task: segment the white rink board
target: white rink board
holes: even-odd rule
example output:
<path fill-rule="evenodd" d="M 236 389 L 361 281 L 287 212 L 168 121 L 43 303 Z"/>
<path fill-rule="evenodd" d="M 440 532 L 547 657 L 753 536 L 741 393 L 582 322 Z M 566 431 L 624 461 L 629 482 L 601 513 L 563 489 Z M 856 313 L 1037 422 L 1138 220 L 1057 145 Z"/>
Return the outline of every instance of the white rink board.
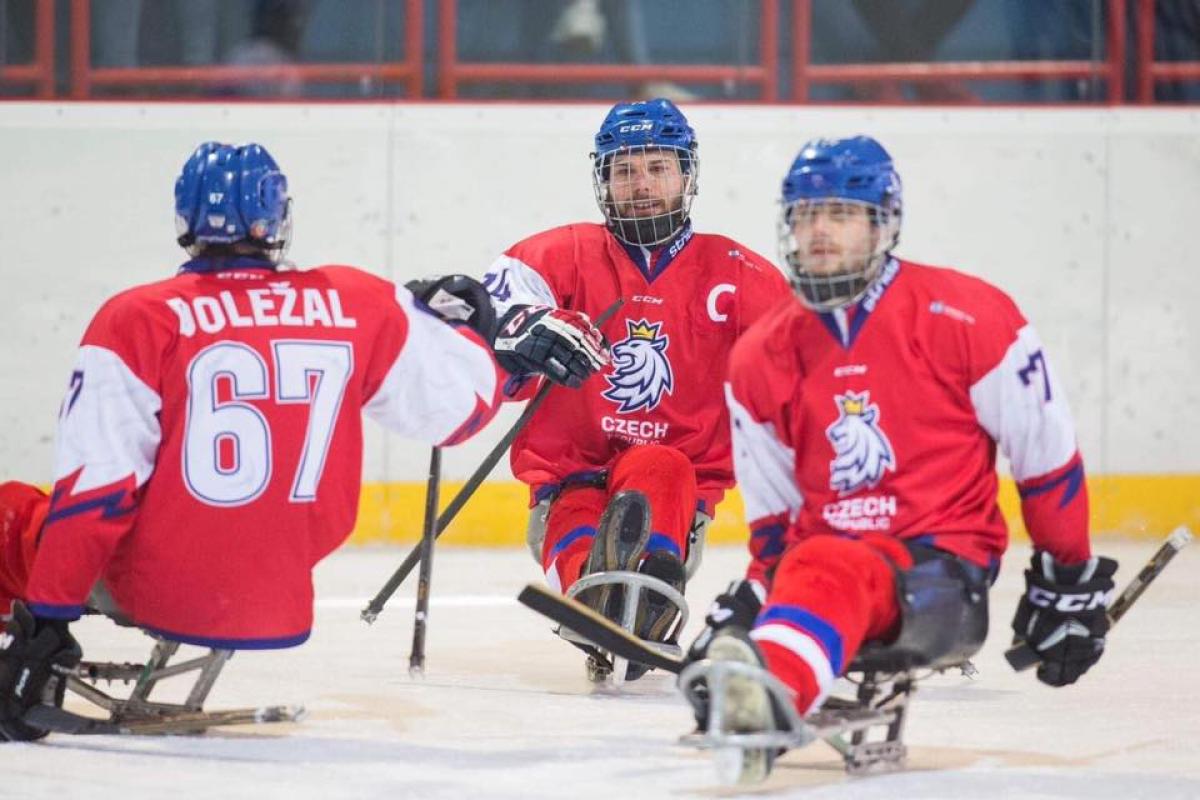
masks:
<path fill-rule="evenodd" d="M 209 707 L 304 702 L 311 715 L 299 724 L 218 730 L 200 738 L 49 737 L 44 744 L 0 744 L 0 798 L 114 797 L 123 800 L 393 798 L 501 799 L 728 798 L 738 794 L 717 787 L 709 757 L 674 744 L 691 724 L 690 712 L 668 677 L 657 672 L 619 692 L 591 687 L 583 676 L 583 654 L 549 633 L 550 624 L 514 602 L 521 584 L 541 577 L 524 550 L 441 550 L 435 563 L 426 679 L 416 682 L 407 676 L 414 586 L 406 586 L 372 628 L 358 622 L 358 611 L 400 559 L 401 551 L 361 549 L 336 553 L 317 569 L 317 624 L 311 642 L 291 651 L 240 654 L 225 667 Z M 1012 550 L 991 596 L 992 634 L 975 661 L 980 673 L 974 681 L 952 674 L 924 681 L 912 701 L 907 729 L 911 764 L 907 772 L 853 779 L 846 777 L 833 750 L 822 744 L 783 756 L 767 785 L 746 797 L 892 800 L 1048 798 L 1191 800 L 1200 796 L 1200 728 L 1191 676 L 1200 657 L 1194 614 L 1200 605 L 1200 546 L 1183 551 L 1114 630 L 1104 659 L 1075 686 L 1055 690 L 1011 671 L 1002 659 L 1029 549 Z M 741 548 L 714 548 L 687 591 L 694 617 L 683 639 L 694 637 L 708 600 L 746 565 Z M 140 660 L 148 654 L 151 640 L 98 619 L 73 626 L 90 659 Z M 1120 559 L 1119 584 L 1128 581 L 1158 543 L 1107 541 L 1102 551 Z"/>
<path fill-rule="evenodd" d="M 77 340 L 102 299 L 132 284 L 166 277 L 183 258 L 173 241 L 172 184 L 189 149 L 203 139 L 256 140 L 268 145 L 290 177 L 298 224 L 292 256 L 298 264 L 353 263 L 399 281 L 434 272 L 463 271 L 479 275 L 505 246 L 546 226 L 596 218 L 587 157 L 604 106 L 405 105 L 38 104 L 4 103 L 0 109 L 0 275 L 7 297 L 0 328 L 0 476 L 49 482 L 54 418 Z M 800 144 L 809 137 L 867 132 L 881 139 L 896 158 L 905 183 L 905 224 L 899 253 L 913 259 L 981 274 L 1012 293 L 1041 332 L 1073 403 L 1083 453 L 1092 473 L 1200 472 L 1200 429 L 1183 412 L 1200 406 L 1200 319 L 1192 242 L 1200 193 L 1200 113 L 1184 109 L 940 110 L 701 106 L 685 109 L 701 140 L 700 196 L 694 209 L 698 230 L 725 233 L 772 258 L 778 183 Z M 366 480 L 399 481 L 423 478 L 427 452 L 368 428 Z M 498 423 L 486 435 L 447 454 L 446 477 L 464 478 L 506 427 Z"/>

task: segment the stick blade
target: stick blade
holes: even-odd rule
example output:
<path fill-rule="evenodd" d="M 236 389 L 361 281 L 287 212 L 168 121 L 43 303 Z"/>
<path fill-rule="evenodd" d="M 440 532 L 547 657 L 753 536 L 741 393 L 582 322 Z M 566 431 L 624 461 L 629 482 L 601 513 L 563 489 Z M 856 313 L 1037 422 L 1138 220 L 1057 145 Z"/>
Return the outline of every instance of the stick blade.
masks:
<path fill-rule="evenodd" d="M 1185 525 L 1181 525 L 1172 532 L 1168 539 L 1171 546 L 1177 551 L 1186 546 L 1195 539 L 1190 529 Z"/>
<path fill-rule="evenodd" d="M 587 639 L 600 648 L 616 656 L 678 674 L 683 665 L 681 660 L 662 654 L 614 623 L 574 599 L 566 597 L 537 584 L 527 584 L 518 595 L 518 601 L 529 608 Z"/>
<path fill-rule="evenodd" d="M 1040 655 L 1027 643 L 1022 643 L 1012 647 L 1005 652 L 1004 656 L 1014 671 L 1024 671 L 1040 663 Z"/>

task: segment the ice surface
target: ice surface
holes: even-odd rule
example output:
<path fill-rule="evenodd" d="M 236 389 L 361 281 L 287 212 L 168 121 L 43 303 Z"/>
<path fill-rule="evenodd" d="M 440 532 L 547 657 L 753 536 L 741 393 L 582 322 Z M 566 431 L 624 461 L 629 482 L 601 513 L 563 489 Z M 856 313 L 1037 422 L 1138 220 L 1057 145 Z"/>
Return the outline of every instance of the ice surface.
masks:
<path fill-rule="evenodd" d="M 583 655 L 548 632 L 550 625 L 512 600 L 523 583 L 540 578 L 537 568 L 523 550 L 439 550 L 435 563 L 426 678 L 407 676 L 415 576 L 372 628 L 358 621 L 358 612 L 405 554 L 397 550 L 346 550 L 319 567 L 316 626 L 310 643 L 290 651 L 239 654 L 229 663 L 209 702 L 211 708 L 280 703 L 306 703 L 310 716 L 298 724 L 220 729 L 198 738 L 51 737 L 41 744 L 0 744 L 0 797 L 311 798 L 645 798 L 734 797 L 738 792 L 717 786 L 709 756 L 675 744 L 691 720 L 669 677 L 656 673 L 619 691 L 591 686 L 584 676 Z M 1113 632 L 1105 659 L 1075 687 L 1054 690 L 1011 671 L 1001 657 L 1029 549 L 1015 547 L 992 594 L 993 634 L 975 661 L 981 673 L 973 680 L 950 674 L 925 681 L 913 700 L 908 727 L 910 765 L 906 772 L 848 779 L 834 751 L 822 743 L 783 756 L 770 780 L 748 796 L 824 798 L 1200 798 L 1200 718 L 1193 675 L 1200 658 L 1200 545 L 1183 552 Z M 75 625 L 87 657 L 98 660 L 142 660 L 151 640 L 98 619 Z M 741 549 L 712 549 L 688 591 L 695 630 L 711 597 L 745 566 Z M 1118 585 L 1124 585 L 1157 543 L 1101 541 L 1096 548 L 1121 560 Z"/>

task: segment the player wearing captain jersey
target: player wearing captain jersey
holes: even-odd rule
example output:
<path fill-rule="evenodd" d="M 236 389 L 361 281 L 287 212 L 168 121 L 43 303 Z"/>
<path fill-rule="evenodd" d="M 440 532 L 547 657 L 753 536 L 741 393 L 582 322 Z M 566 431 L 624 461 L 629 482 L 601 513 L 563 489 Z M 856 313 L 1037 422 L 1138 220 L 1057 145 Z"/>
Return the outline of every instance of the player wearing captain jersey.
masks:
<path fill-rule="evenodd" d="M 531 540 L 551 584 L 565 591 L 585 572 L 640 569 L 682 590 L 690 528 L 708 519 L 733 480 L 727 413 L 722 396 L 723 371 L 735 340 L 787 293 L 784 278 L 767 260 L 732 239 L 693 231 L 689 212 L 698 187 L 697 139 L 685 116 L 668 100 L 615 104 L 599 127 L 592 156 L 593 186 L 605 223 L 575 223 L 533 235 L 511 246 L 491 267 L 485 279 L 501 321 L 496 343 L 497 357 L 510 374 L 505 393 L 516 399 L 530 394 L 529 372 L 539 371 L 578 390 L 553 392 L 512 446 L 513 474 L 529 485 L 535 506 Z M 504 351 L 514 337 L 525 337 L 544 320 L 573 335 L 580 345 L 557 352 L 584 352 L 573 370 L 555 370 L 557 358 L 517 357 Z M 674 617 L 661 609 L 642 615 L 636 632 L 645 638 L 665 640 Z M 601 328 L 611 347 L 611 364 L 604 366 L 604 347 L 590 323 L 620 298 L 625 303 Z M 612 616 L 598 592 L 590 601 Z"/>
<path fill-rule="evenodd" d="M 82 653 L 67 627 L 90 603 L 172 641 L 229 649 L 290 647 L 308 638 L 312 616 L 311 568 L 349 535 L 357 514 L 362 464 L 361 411 L 401 436 L 448 445 L 467 438 L 489 420 L 498 405 L 501 375 L 488 346 L 495 320 L 483 285 L 464 279 L 445 281 L 426 296 L 445 305 L 437 290 L 458 292 L 456 308 L 466 324 L 449 325 L 404 288 L 347 265 L 283 271 L 280 267 L 293 223 L 286 179 L 264 147 L 252 144 L 238 147 L 210 142 L 200 146 L 186 162 L 174 190 L 180 244 L 192 255 L 173 278 L 127 290 L 102 305 L 84 335 L 59 418 L 52 496 L 22 484 L 0 485 L 0 592 L 17 601 L 0 656 L 0 738 L 25 739 L 42 735 L 19 718 L 42 698 L 61 704 L 64 671 L 78 662 Z"/>
<path fill-rule="evenodd" d="M 955 580 L 964 603 L 983 604 L 1009 538 L 997 501 L 996 448 L 1010 461 L 1035 552 L 1013 626 L 1017 636 L 1039 651 L 1041 681 L 1056 686 L 1072 683 L 1100 658 L 1108 625 L 1105 610 L 1116 562 L 1092 555 L 1089 542 L 1087 487 L 1068 402 L 1040 339 L 1011 299 L 996 287 L 961 272 L 909 262 L 893 255 L 901 224 L 901 183 L 888 153 L 871 137 L 812 141 L 803 148 L 784 180 L 779 244 L 799 300 L 780 307 L 751 329 L 734 349 L 726 391 L 732 419 L 736 470 L 750 525 L 752 561 L 747 577 L 719 598 L 689 656 L 760 661 L 794 691 L 799 713 L 813 712 L 865 643 L 895 640 L 901 621 L 922 620 L 905 598 L 924 575 Z M 771 714 L 762 687 L 742 685 L 732 715 L 750 730 L 768 726 Z"/>

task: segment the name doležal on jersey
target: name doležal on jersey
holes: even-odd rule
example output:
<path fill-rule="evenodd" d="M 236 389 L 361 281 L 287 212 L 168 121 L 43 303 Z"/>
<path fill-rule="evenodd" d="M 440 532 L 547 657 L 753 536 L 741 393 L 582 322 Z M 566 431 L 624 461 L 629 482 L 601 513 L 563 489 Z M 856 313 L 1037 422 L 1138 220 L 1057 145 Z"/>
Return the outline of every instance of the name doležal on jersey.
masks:
<path fill-rule="evenodd" d="M 180 335 L 187 337 L 195 335 L 198 330 L 211 334 L 230 328 L 273 326 L 294 327 L 357 328 L 357 319 L 346 314 L 337 289 L 308 287 L 296 288 L 287 283 L 273 283 L 265 287 L 221 291 L 213 295 L 200 295 L 189 298 L 170 298 L 165 302 L 178 317 Z"/>

